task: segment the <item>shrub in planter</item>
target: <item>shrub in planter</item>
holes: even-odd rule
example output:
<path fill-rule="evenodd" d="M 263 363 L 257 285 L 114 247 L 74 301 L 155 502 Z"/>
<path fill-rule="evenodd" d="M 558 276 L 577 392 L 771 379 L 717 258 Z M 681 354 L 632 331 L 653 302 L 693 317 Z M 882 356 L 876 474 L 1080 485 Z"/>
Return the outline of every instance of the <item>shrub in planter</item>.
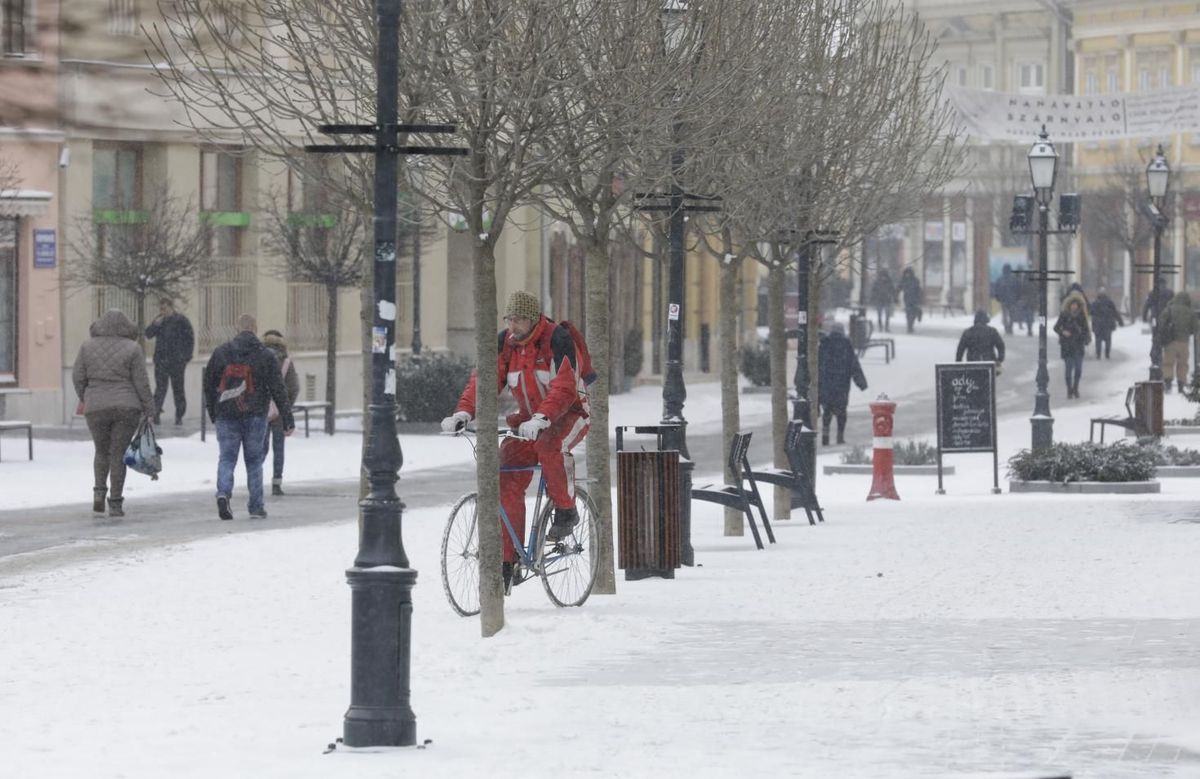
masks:
<path fill-rule="evenodd" d="M 469 379 L 474 363 L 467 358 L 443 353 L 435 353 L 410 359 L 397 366 L 396 397 L 398 408 L 398 420 L 408 422 L 436 422 L 453 413 L 456 404 Z"/>
<path fill-rule="evenodd" d="M 918 441 L 907 440 L 894 447 L 893 452 L 894 465 L 905 466 L 937 465 L 937 448 L 924 441 Z M 873 463 L 873 453 L 869 451 L 862 445 L 856 445 L 841 455 L 841 463 L 848 465 L 868 465 Z"/>
<path fill-rule="evenodd" d="M 1153 478 L 1156 454 L 1151 449 L 1120 442 L 1110 445 L 1087 443 L 1071 444 L 1059 443 L 1041 451 L 1022 450 L 1008 461 L 1008 476 L 1023 481 L 1047 481 L 1064 483 L 1080 481 L 1103 482 L 1125 482 L 1148 481 Z"/>
<path fill-rule="evenodd" d="M 768 348 L 762 344 L 751 347 L 743 347 L 740 352 L 741 373 L 755 386 L 760 387 L 769 386 L 771 381 L 770 370 L 770 353 Z"/>
<path fill-rule="evenodd" d="M 1155 459 L 1155 464 L 1159 466 L 1195 466 L 1200 465 L 1200 451 L 1189 449 L 1180 449 L 1174 446 L 1152 447 Z"/>

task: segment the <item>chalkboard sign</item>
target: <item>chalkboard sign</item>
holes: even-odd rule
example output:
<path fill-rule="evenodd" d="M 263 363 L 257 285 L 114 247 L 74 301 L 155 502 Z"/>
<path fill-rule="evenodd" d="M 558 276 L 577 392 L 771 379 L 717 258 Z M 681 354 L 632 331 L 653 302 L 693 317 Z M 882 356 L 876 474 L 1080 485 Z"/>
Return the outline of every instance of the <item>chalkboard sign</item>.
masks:
<path fill-rule="evenodd" d="M 963 363 L 939 364 L 935 366 L 939 491 L 942 495 L 942 454 L 948 453 L 992 452 L 994 461 L 994 491 L 998 491 L 998 455 L 996 435 L 995 364 L 991 362 L 968 362 Z"/>

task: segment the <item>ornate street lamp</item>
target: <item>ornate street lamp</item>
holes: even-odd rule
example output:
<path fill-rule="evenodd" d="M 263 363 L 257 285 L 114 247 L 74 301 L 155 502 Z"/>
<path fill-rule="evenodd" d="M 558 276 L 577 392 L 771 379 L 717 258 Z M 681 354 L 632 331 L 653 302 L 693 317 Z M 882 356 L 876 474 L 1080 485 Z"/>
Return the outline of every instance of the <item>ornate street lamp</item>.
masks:
<path fill-rule="evenodd" d="M 1162 306 L 1161 285 L 1161 251 L 1162 235 L 1167 223 L 1167 217 L 1165 211 L 1165 201 L 1169 186 L 1170 168 L 1164 154 L 1163 146 L 1159 143 L 1155 156 L 1147 166 L 1146 176 L 1151 205 L 1150 209 L 1154 223 L 1153 262 L 1151 297 L 1152 301 L 1151 344 L 1149 377 L 1151 381 L 1162 381 L 1162 346 L 1158 324 Z"/>
<path fill-rule="evenodd" d="M 1047 360 L 1047 305 L 1049 209 L 1057 173 L 1058 155 L 1044 128 L 1028 154 L 1028 162 L 1038 210 L 1037 234 L 1038 238 L 1039 324 L 1039 338 L 1038 365 L 1036 375 L 1035 407 L 1031 421 L 1031 445 L 1034 450 L 1049 448 L 1053 441 L 1053 418 L 1051 414 L 1048 389 L 1049 379 Z"/>

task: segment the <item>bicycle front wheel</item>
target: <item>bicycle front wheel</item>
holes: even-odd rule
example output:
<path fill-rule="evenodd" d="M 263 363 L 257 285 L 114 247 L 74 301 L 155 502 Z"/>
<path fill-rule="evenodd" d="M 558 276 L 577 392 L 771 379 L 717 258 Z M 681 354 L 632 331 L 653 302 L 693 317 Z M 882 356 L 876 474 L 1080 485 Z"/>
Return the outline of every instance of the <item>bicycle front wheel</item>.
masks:
<path fill-rule="evenodd" d="M 479 553 L 477 523 L 477 501 L 475 492 L 462 497 L 451 511 L 443 535 L 441 551 L 441 573 L 444 592 L 453 610 L 460 615 L 466 617 L 478 614 L 480 610 L 479 575 Z"/>
<path fill-rule="evenodd" d="M 536 525 L 538 557 L 536 564 L 547 594 L 553 603 L 561 607 L 580 606 L 587 600 L 594 583 L 599 561 L 597 511 L 587 491 L 576 487 L 575 502 L 580 521 L 569 536 L 559 542 L 546 541 L 546 533 L 553 521 L 554 507 L 551 502 L 541 512 Z"/>

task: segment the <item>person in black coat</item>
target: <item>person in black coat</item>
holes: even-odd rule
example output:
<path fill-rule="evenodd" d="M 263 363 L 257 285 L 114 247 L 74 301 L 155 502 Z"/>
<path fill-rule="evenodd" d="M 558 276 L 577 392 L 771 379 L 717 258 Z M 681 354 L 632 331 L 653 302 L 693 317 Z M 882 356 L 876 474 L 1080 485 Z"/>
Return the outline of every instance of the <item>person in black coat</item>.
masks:
<path fill-rule="evenodd" d="M 921 308 L 923 295 L 921 286 L 913 270 L 910 266 L 904 270 L 899 284 L 900 292 L 903 302 L 906 316 L 907 332 L 912 333 L 914 328 L 914 322 L 921 320 L 922 312 Z"/>
<path fill-rule="evenodd" d="M 965 354 L 967 361 L 984 361 L 996 363 L 998 370 L 1005 358 L 1005 344 L 999 332 L 988 324 L 989 317 L 986 311 L 980 310 L 975 313 L 974 325 L 966 329 L 960 338 L 956 352 L 956 362 L 962 362 Z"/>
<path fill-rule="evenodd" d="M 1145 303 L 1143 307 L 1141 317 L 1143 322 L 1150 322 L 1155 310 L 1157 302 L 1157 308 L 1160 312 L 1166 309 L 1170 303 L 1174 295 L 1173 291 L 1160 279 L 1160 280 L 1147 296 Z"/>
<path fill-rule="evenodd" d="M 1092 327 L 1095 338 L 1096 356 L 1098 360 L 1102 355 L 1107 359 L 1111 359 L 1111 350 L 1112 334 L 1117 327 L 1123 326 L 1123 320 L 1114 302 L 1107 296 L 1105 288 L 1101 287 L 1098 291 L 1096 300 L 1092 302 L 1090 307 Z"/>
<path fill-rule="evenodd" d="M 896 287 L 888 270 L 881 268 L 871 288 L 870 300 L 872 305 L 876 308 L 878 326 L 881 331 L 886 332 L 890 331 L 890 322 L 897 293 Z"/>
<path fill-rule="evenodd" d="M 1053 330 L 1058 334 L 1062 358 L 1065 366 L 1065 376 L 1068 393 L 1068 398 L 1079 398 L 1079 382 L 1081 377 L 1083 360 L 1086 348 L 1091 339 L 1086 316 L 1082 302 L 1076 298 L 1070 298 L 1066 309 L 1061 312 Z"/>
<path fill-rule="evenodd" d="M 1002 275 L 994 282 L 992 295 L 1002 306 L 1002 319 L 1005 334 L 1012 335 L 1014 323 L 1020 320 L 1018 309 L 1021 297 L 1021 284 L 1019 279 L 1013 272 L 1011 264 L 1005 263 L 1002 269 Z"/>
<path fill-rule="evenodd" d="M 171 297 L 162 297 L 159 306 L 159 314 L 145 330 L 145 338 L 156 340 L 153 358 L 155 378 L 155 390 L 154 395 L 156 410 L 155 423 L 159 424 L 169 383 L 173 391 L 176 427 L 181 424 L 187 407 L 184 383 L 184 374 L 194 352 L 194 331 L 187 317 L 175 311 Z"/>
<path fill-rule="evenodd" d="M 833 323 L 830 334 L 821 339 L 818 351 L 818 388 L 819 402 L 822 409 L 822 445 L 828 445 L 831 419 L 837 417 L 837 443 L 844 443 L 849 391 L 851 381 L 862 390 L 867 390 L 867 382 L 852 344 L 845 334 L 844 327 L 841 323 Z"/>

